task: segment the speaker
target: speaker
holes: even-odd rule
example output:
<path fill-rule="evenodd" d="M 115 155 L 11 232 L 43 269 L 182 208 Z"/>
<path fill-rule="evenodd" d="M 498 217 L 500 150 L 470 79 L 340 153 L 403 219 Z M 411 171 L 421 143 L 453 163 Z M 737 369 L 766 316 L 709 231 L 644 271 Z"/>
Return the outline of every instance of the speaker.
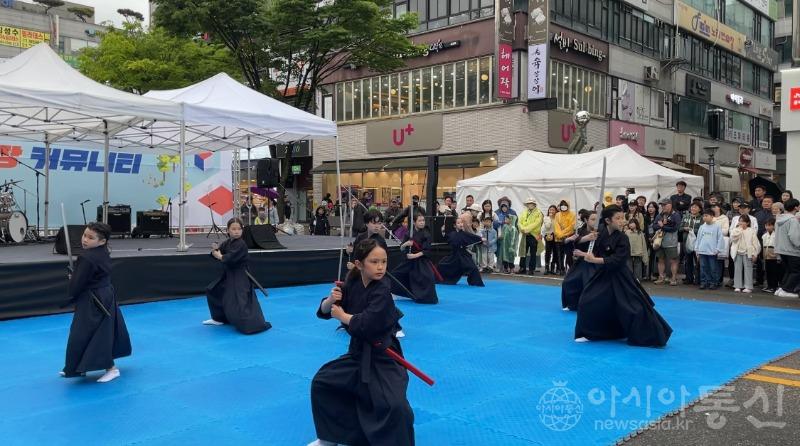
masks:
<path fill-rule="evenodd" d="M 273 227 L 270 225 L 249 225 L 244 228 L 242 237 L 249 249 L 285 249 L 285 247 L 278 242 Z"/>
<path fill-rule="evenodd" d="M 258 160 L 256 168 L 257 186 L 264 188 L 269 188 L 278 187 L 280 180 L 280 159 L 272 158 Z"/>
<path fill-rule="evenodd" d="M 84 226 L 80 225 L 68 225 L 68 232 L 71 248 L 73 255 L 79 254 L 82 250 L 81 240 L 84 230 Z M 65 255 L 67 254 L 66 243 L 66 239 L 64 231 L 64 227 L 61 227 L 56 237 L 54 249 L 55 253 Z"/>
<path fill-rule="evenodd" d="M 112 235 L 129 235 L 131 232 L 131 210 L 130 206 L 124 205 L 108 206 L 108 222 L 107 222 L 112 229 Z M 102 205 L 97 207 L 97 221 L 102 221 L 102 213 L 103 209 Z"/>
<path fill-rule="evenodd" d="M 168 236 L 170 235 L 169 224 L 169 213 L 155 210 L 153 211 L 138 211 L 136 214 L 136 218 L 137 224 L 134 230 L 136 234 L 146 237 L 153 235 Z"/>

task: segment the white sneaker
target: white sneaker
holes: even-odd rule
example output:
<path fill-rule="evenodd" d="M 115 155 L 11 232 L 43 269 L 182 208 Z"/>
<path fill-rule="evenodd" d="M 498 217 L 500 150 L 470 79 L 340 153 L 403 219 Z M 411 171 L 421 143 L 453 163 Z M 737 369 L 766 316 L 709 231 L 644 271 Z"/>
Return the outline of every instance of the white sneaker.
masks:
<path fill-rule="evenodd" d="M 775 296 L 781 296 L 784 291 L 779 287 L 774 293 Z"/>
<path fill-rule="evenodd" d="M 402 330 L 400 330 L 395 333 L 396 338 L 401 338 L 405 337 L 404 331 Z"/>
<path fill-rule="evenodd" d="M 800 297 L 797 293 L 791 293 L 781 289 L 780 288 L 777 292 L 776 290 L 776 296 L 781 297 L 788 297 L 795 298 Z"/>
<path fill-rule="evenodd" d="M 752 291 L 753 290 L 749 289 L 746 288 L 742 290 L 742 292 L 750 294 L 748 293 L 752 293 Z"/>
<path fill-rule="evenodd" d="M 568 307 L 564 307 L 563 309 L 562 307 L 562 311 L 569 311 L 569 308 Z"/>
<path fill-rule="evenodd" d="M 740 292 L 743 291 L 739 288 L 736 288 L 735 287 L 734 292 Z"/>
<path fill-rule="evenodd" d="M 575 342 L 580 343 L 581 343 L 590 342 L 588 341 L 590 340 L 585 337 L 575 338 Z"/>
<path fill-rule="evenodd" d="M 202 323 L 203 325 L 220 326 L 225 324 L 222 322 L 217 321 L 213 319 L 207 319 L 209 320 L 204 320 Z"/>
<path fill-rule="evenodd" d="M 314 440 L 306 446 L 337 446 L 337 443 L 327 441 L 318 439 Z"/>
<path fill-rule="evenodd" d="M 106 372 L 102 377 L 97 380 L 98 383 L 104 383 L 109 382 L 115 379 L 120 377 L 120 370 L 116 368 Z"/>

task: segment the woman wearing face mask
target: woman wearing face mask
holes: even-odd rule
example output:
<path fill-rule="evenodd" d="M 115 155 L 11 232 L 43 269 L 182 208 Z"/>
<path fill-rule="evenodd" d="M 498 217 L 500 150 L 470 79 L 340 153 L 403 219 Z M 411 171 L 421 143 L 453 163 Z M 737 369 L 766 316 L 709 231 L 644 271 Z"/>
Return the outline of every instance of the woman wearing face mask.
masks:
<path fill-rule="evenodd" d="M 623 232 L 626 222 L 623 212 L 618 206 L 610 206 L 602 210 L 602 216 L 605 223 L 604 228 L 600 231 L 592 252 L 575 251 L 575 255 L 590 263 L 597 265 L 598 269 L 586 285 L 580 297 L 575 332 L 575 342 L 585 342 L 591 340 L 606 340 L 627 338 L 628 345 L 661 347 L 666 344 L 672 332 L 671 328 L 655 309 L 653 301 L 633 275 L 632 271 L 627 267 L 630 251 L 629 239 Z"/>
<path fill-rule="evenodd" d="M 568 202 L 562 199 L 559 205 L 559 212 L 555 215 L 554 229 L 556 248 L 558 255 L 558 275 L 565 275 L 565 268 L 571 268 L 573 264 L 572 252 L 567 250 L 565 244 L 565 239 L 571 236 L 575 233 L 575 225 L 576 219 L 575 214 L 570 211 Z"/>

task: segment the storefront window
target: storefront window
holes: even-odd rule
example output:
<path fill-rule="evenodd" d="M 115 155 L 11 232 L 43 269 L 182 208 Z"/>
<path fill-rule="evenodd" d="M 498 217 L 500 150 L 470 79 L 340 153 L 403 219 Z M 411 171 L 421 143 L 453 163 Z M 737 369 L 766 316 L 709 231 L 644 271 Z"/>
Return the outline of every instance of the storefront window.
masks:
<path fill-rule="evenodd" d="M 479 59 L 474 59 L 360 80 L 340 83 L 336 85 L 336 121 L 342 121 L 394 116 L 490 103 L 494 102 L 492 85 L 493 71 L 493 56 L 487 56 Z"/>
<path fill-rule="evenodd" d="M 478 60 L 469 60 L 467 63 L 467 105 L 469 106 L 476 105 L 477 101 L 478 83 Z"/>
<path fill-rule="evenodd" d="M 550 97 L 556 98 L 558 108 L 566 110 L 575 110 L 575 104 L 574 100 L 578 102 L 577 106 L 579 110 L 585 110 L 593 115 L 605 117 L 606 111 L 606 75 L 551 59 L 550 69 L 551 75 Z"/>
<path fill-rule="evenodd" d="M 681 96 L 678 103 L 678 131 L 681 133 L 689 133 L 704 136 L 708 136 L 707 112 L 708 104 L 704 102 L 695 101 Z"/>
<path fill-rule="evenodd" d="M 432 82 L 433 86 L 432 97 L 432 111 L 441 110 L 443 107 L 443 76 L 442 74 L 443 70 L 443 66 L 437 66 L 432 68 Z"/>
<path fill-rule="evenodd" d="M 456 66 L 455 83 L 455 107 L 462 107 L 466 105 L 465 102 L 466 75 L 466 71 L 465 62 L 458 62 L 454 65 Z"/>
<path fill-rule="evenodd" d="M 751 116 L 728 110 L 726 113 L 726 123 L 725 140 L 748 145 L 752 144 L 752 127 L 753 119 Z"/>
<path fill-rule="evenodd" d="M 444 108 L 447 109 L 454 107 L 454 98 L 455 100 L 454 91 L 455 68 L 454 64 L 448 64 L 444 66 Z"/>

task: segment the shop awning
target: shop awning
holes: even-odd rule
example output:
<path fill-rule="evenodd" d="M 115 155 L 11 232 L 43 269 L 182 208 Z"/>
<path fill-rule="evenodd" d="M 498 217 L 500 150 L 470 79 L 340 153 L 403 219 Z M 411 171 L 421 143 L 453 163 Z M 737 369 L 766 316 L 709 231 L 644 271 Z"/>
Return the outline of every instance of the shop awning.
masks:
<path fill-rule="evenodd" d="M 740 192 L 742 187 L 738 169 L 737 167 L 718 166 L 715 170 L 716 175 L 715 182 L 715 188 L 721 192 Z"/>
<path fill-rule="evenodd" d="M 368 172 L 403 169 L 427 169 L 427 157 L 406 157 L 404 158 L 388 158 L 357 160 L 340 161 L 341 172 Z M 439 157 L 439 168 L 496 167 L 496 155 L 493 151 L 467 154 L 445 155 Z M 336 173 L 336 161 L 326 161 L 312 169 L 311 173 L 315 174 L 330 173 Z"/>
<path fill-rule="evenodd" d="M 684 172 L 691 172 L 691 169 L 687 167 L 679 165 L 670 161 L 658 159 L 647 158 L 647 159 L 660 165 L 664 167 L 675 171 Z"/>

